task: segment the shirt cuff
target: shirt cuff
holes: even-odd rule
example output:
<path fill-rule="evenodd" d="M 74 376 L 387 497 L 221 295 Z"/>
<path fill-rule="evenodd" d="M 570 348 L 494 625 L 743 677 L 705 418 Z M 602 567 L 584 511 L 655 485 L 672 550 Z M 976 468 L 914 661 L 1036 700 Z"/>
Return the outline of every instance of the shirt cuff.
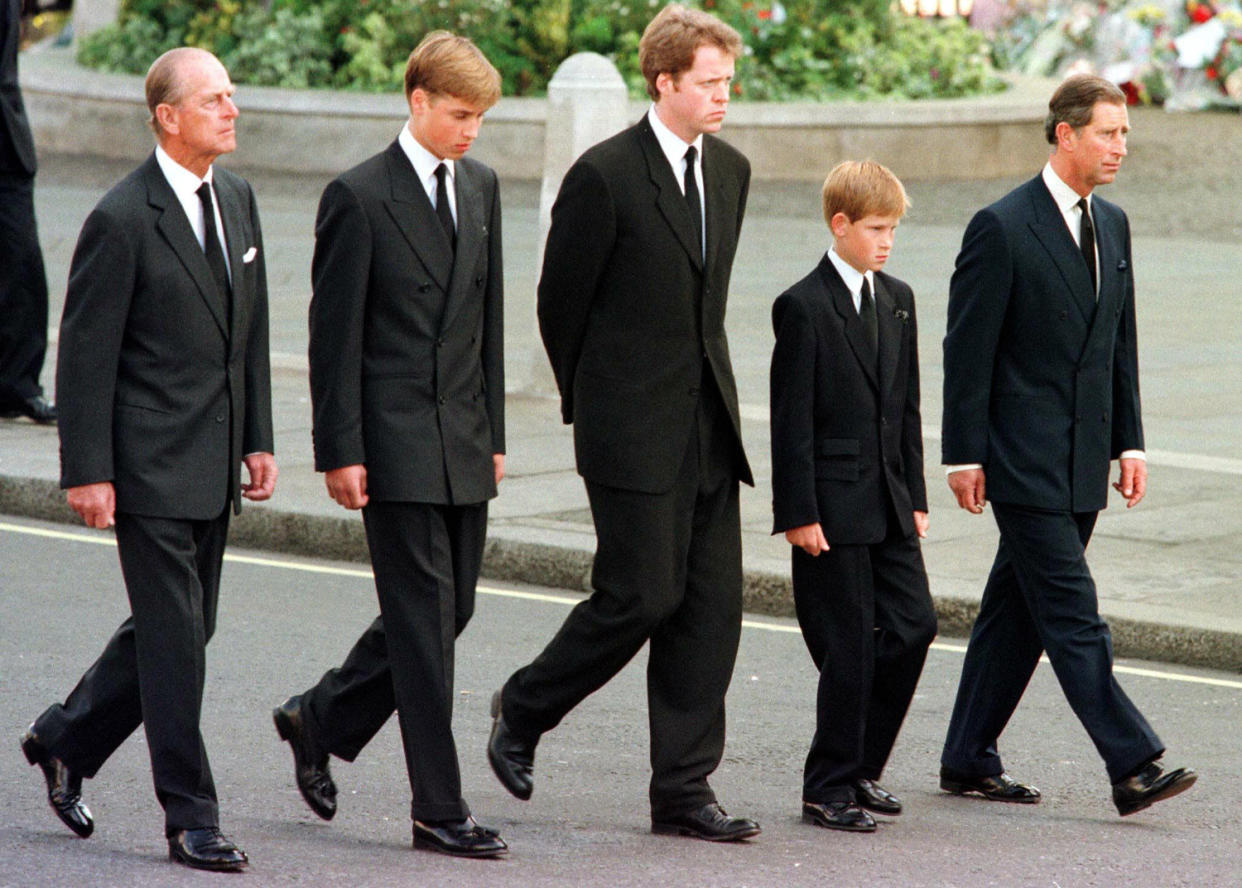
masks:
<path fill-rule="evenodd" d="M 1118 458 L 1121 459 L 1136 459 L 1146 461 L 1145 451 L 1139 450 L 1126 450 L 1121 452 Z"/>
<path fill-rule="evenodd" d="M 982 464 L 973 463 L 971 464 L 967 464 L 945 465 L 945 470 L 946 476 L 957 472 L 969 470 L 981 469 L 984 468 Z"/>

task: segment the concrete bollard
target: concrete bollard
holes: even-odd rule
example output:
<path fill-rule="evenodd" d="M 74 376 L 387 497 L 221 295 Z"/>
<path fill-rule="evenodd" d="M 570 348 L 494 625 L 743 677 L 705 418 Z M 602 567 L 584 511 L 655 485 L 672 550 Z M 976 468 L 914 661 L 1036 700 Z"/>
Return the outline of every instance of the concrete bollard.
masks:
<path fill-rule="evenodd" d="M 119 12 L 120 0 L 74 0 L 72 22 L 75 42 L 91 33 L 116 22 Z"/>
<path fill-rule="evenodd" d="M 628 98 L 624 81 L 612 62 L 598 53 L 577 53 L 560 65 L 549 83 L 544 152 L 544 166 L 541 186 L 536 266 L 537 273 L 542 267 L 543 252 L 550 223 L 551 210 L 563 177 L 576 158 L 591 146 L 616 133 L 628 124 Z M 515 338 L 508 337 L 510 356 L 528 355 L 527 368 L 521 368 L 511 361 L 507 371 L 511 387 L 538 394 L 555 394 L 556 386 L 538 334 L 534 290 L 528 293 L 509 294 L 506 315 Z"/>

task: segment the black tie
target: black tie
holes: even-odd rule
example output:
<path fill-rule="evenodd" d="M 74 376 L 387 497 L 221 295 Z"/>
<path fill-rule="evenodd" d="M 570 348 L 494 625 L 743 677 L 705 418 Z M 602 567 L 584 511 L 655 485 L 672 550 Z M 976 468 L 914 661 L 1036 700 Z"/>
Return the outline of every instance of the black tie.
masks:
<path fill-rule="evenodd" d="M 878 348 L 878 325 L 875 305 L 868 279 L 864 276 L 860 293 L 859 316 L 868 340 L 873 349 Z"/>
<path fill-rule="evenodd" d="M 442 163 L 434 170 L 437 181 L 435 210 L 447 237 L 451 248 L 455 251 L 455 227 L 449 201 L 446 181 L 447 177 L 447 166 Z"/>
<path fill-rule="evenodd" d="M 700 193 L 694 172 L 694 168 L 697 152 L 695 147 L 691 145 L 684 154 L 686 165 L 684 179 L 685 197 L 693 223 L 698 245 L 702 254 L 704 242 L 703 237 L 703 222 Z"/>
<path fill-rule="evenodd" d="M 1079 244 L 1090 275 L 1093 296 L 1098 289 L 1094 230 L 1088 209 L 1088 203 L 1085 197 L 1078 201 L 1077 205 L 1081 211 L 1080 232 Z"/>
<path fill-rule="evenodd" d="M 219 289 L 222 305 L 227 306 L 231 290 L 228 271 L 220 239 L 217 233 L 211 188 L 207 182 L 203 182 L 196 192 L 201 202 L 204 216 L 204 251 L 210 269 Z"/>

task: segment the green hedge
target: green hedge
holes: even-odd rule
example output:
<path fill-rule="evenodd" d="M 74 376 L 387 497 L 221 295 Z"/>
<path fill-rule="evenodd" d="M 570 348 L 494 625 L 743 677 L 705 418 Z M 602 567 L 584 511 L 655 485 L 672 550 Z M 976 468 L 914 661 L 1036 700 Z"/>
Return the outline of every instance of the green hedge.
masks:
<path fill-rule="evenodd" d="M 665 0 L 248 0 L 123 0 L 118 22 L 82 40 L 78 58 L 85 66 L 141 74 L 158 54 L 177 45 L 200 45 L 219 56 L 238 83 L 384 91 L 398 88 L 408 53 L 427 31 L 440 27 L 470 36 L 501 71 L 506 95 L 541 95 L 558 64 L 574 52 L 595 51 L 613 59 L 635 95 L 644 94 L 636 49 L 643 28 Z M 909 19 L 895 13 L 887 0 L 761 0 L 703 0 L 697 3 L 736 27 L 747 43 L 734 88 L 738 98 L 773 100 L 897 97 L 951 97 L 1001 89 L 990 66 L 985 38 L 959 21 Z"/>

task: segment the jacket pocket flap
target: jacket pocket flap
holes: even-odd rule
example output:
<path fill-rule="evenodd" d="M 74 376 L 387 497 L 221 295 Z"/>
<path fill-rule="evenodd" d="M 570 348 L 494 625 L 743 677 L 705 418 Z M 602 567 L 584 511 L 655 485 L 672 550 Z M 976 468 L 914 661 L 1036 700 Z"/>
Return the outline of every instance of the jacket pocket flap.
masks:
<path fill-rule="evenodd" d="M 817 444 L 817 452 L 819 456 L 858 456 L 860 452 L 859 439 L 828 438 L 819 440 Z"/>

